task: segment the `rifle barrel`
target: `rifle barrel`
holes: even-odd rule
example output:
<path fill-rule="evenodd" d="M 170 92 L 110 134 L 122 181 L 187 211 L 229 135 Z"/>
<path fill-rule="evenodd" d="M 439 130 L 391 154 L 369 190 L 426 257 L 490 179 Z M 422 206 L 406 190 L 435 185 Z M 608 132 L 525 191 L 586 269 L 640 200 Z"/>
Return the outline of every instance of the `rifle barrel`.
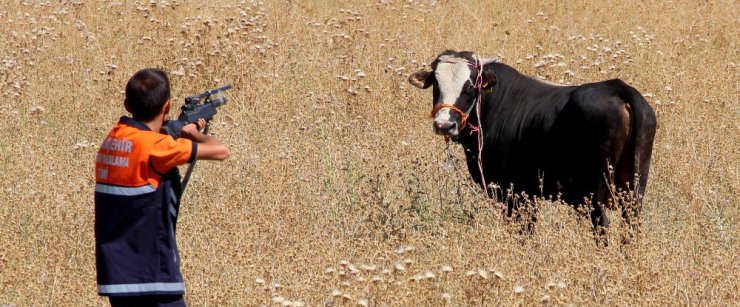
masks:
<path fill-rule="evenodd" d="M 197 96 L 199 98 L 205 98 L 217 93 L 225 91 L 232 89 L 232 85 L 229 84 L 220 88 L 215 89 L 207 91 Z"/>

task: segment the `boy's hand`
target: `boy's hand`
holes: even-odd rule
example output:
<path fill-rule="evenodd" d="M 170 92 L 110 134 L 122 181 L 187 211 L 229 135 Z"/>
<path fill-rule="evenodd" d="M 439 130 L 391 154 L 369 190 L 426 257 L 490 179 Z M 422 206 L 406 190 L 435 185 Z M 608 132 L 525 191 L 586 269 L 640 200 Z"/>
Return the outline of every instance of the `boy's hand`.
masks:
<path fill-rule="evenodd" d="M 189 139 L 198 144 L 198 147 L 196 155 L 196 159 L 215 160 L 224 160 L 230 155 L 230 151 L 227 146 L 226 146 L 212 136 L 203 134 L 199 131 L 205 128 L 206 122 L 205 120 L 201 118 L 197 122 L 186 125 L 182 128 L 181 135 L 183 137 Z"/>
<path fill-rule="evenodd" d="M 181 136 L 188 139 L 194 140 L 198 139 L 201 133 L 199 132 L 206 126 L 206 122 L 203 118 L 199 119 L 194 123 L 188 124 L 182 127 Z"/>

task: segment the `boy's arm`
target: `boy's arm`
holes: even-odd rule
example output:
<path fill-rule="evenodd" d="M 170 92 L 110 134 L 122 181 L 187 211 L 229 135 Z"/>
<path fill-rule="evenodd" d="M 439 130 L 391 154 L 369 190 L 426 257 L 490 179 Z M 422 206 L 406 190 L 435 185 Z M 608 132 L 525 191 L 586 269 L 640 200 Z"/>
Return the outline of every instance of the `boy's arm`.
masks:
<path fill-rule="evenodd" d="M 199 131 L 199 127 L 205 127 L 205 120 L 201 119 L 196 123 L 185 125 L 182 129 L 181 136 L 185 138 L 189 139 L 198 144 L 195 159 L 198 160 L 225 160 L 230 154 L 229 148 L 214 137 L 204 134 Z"/>

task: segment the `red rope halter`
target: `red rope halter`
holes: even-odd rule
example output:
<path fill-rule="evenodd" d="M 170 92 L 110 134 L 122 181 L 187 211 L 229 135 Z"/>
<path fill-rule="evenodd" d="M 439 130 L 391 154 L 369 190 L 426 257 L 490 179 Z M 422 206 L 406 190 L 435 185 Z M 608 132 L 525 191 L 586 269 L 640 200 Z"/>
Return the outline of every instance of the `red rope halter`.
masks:
<path fill-rule="evenodd" d="M 448 108 L 458 113 L 461 118 L 461 122 L 460 127 L 464 127 L 470 114 L 471 113 L 465 114 L 465 112 L 453 105 L 440 103 L 440 104 L 435 105 L 430 115 L 433 119 L 437 114 L 440 109 L 444 108 Z"/>

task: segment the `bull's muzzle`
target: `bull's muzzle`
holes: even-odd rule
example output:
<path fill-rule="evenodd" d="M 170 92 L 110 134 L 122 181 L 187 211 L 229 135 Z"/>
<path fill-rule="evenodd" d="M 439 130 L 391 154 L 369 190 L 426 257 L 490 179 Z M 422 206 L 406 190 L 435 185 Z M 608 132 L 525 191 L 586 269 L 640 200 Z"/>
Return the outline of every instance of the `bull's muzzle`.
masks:
<path fill-rule="evenodd" d="M 434 132 L 439 135 L 449 136 L 454 137 L 452 136 L 457 136 L 458 132 L 458 127 L 456 122 L 447 120 L 443 120 L 435 119 L 433 123 Z"/>

